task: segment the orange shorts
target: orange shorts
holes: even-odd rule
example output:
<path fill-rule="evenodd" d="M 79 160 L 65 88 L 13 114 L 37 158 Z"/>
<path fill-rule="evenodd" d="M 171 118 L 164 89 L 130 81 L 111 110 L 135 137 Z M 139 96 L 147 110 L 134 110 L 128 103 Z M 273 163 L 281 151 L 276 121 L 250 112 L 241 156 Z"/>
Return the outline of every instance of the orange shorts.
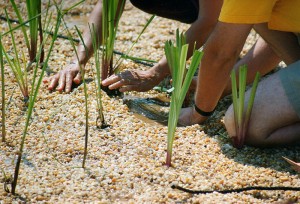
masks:
<path fill-rule="evenodd" d="M 300 0 L 224 0 L 221 12 L 219 17 L 219 21 L 229 23 L 249 24 L 268 23 L 269 29 L 284 31 L 300 33 Z"/>

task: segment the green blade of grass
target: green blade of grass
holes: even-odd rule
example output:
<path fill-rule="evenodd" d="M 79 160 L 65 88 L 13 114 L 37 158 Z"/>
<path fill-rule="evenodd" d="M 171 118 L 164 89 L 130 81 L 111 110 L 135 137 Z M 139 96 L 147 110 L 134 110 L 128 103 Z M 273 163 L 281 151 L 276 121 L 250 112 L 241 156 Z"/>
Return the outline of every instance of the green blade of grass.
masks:
<path fill-rule="evenodd" d="M 11 3 L 16 15 L 17 15 L 17 17 L 21 25 L 25 22 L 24 21 L 21 15 L 20 16 L 20 12 L 14 0 L 10 0 Z M 24 26 L 21 26 L 21 28 L 25 41 L 27 49 L 28 47 L 29 53 L 30 51 L 30 46 L 28 36 L 26 30 Z M 33 20 L 32 18 L 31 20 Z M 29 20 L 28 22 L 30 22 Z"/>
<path fill-rule="evenodd" d="M 258 84 L 258 83 L 260 79 L 260 75 L 257 71 L 252 87 L 249 100 L 248 103 L 246 112 L 245 117 L 243 128 L 243 139 L 242 143 L 243 143 L 246 132 L 248 128 L 251 115 L 251 113 L 253 106 L 255 97 Z"/>
<path fill-rule="evenodd" d="M 101 73 L 100 62 L 100 58 L 99 53 L 97 49 L 97 35 L 94 24 L 93 24 L 91 29 L 90 24 L 89 27 L 92 38 L 92 40 L 94 51 L 94 55 L 96 72 L 97 84 L 96 88 L 97 92 L 96 91 L 97 97 L 98 115 L 98 116 L 100 120 L 101 124 L 100 128 L 105 128 L 107 125 L 104 118 L 103 111 L 102 101 L 101 88 Z"/>
<path fill-rule="evenodd" d="M 15 56 L 13 60 L 10 59 L 5 50 L 3 50 L 3 52 L 16 78 L 16 80 L 18 84 L 23 95 L 25 103 L 27 101 L 29 96 L 28 85 L 25 83 L 28 81 L 23 78 L 27 76 L 27 74 L 23 74 L 27 71 L 25 68 L 24 72 L 22 71 L 20 59 L 18 55 L 19 55 L 19 51 L 16 44 L 14 34 L 12 31 L 10 34 L 13 47 L 13 50 L 15 54 Z M 8 25 L 10 30 L 12 29 L 12 25 L 11 25 L 10 21 L 8 21 Z M 4 9 L 7 18 L 8 18 L 8 14 L 6 9 Z M 22 62 L 26 64 L 26 62 L 24 61 Z"/>
<path fill-rule="evenodd" d="M 86 120 L 85 127 L 85 139 L 84 152 L 84 156 L 82 164 L 82 168 L 85 168 L 85 165 L 87 156 L 88 138 L 89 127 L 88 123 L 89 121 L 88 114 L 89 116 L 88 105 L 88 98 L 86 81 L 84 75 L 84 71 L 82 66 L 80 62 L 79 56 L 74 42 L 71 34 L 65 21 L 63 20 L 64 25 L 66 30 L 67 30 L 69 41 L 70 42 L 73 49 L 74 49 L 77 61 L 79 66 L 80 66 L 80 70 L 82 78 L 82 80 L 84 88 L 85 108 L 85 116 Z M 80 32 L 77 26 L 75 26 L 77 33 L 80 36 L 81 42 L 85 48 L 86 56 L 88 56 L 87 50 L 88 50 Z"/>
<path fill-rule="evenodd" d="M 30 62 L 34 62 L 36 57 L 37 49 L 38 30 L 38 18 L 35 18 L 29 22 L 30 44 L 30 52 L 29 54 L 30 58 Z M 41 10 L 37 7 L 41 5 L 41 3 L 37 2 L 41 0 L 39 0 L 26 0 L 26 4 L 28 17 L 30 19 L 38 15 L 38 11 Z"/>
<path fill-rule="evenodd" d="M 197 50 L 193 54 L 190 66 L 187 73 L 182 87 L 181 94 L 182 96 L 186 96 L 188 90 L 192 81 L 194 75 L 200 63 L 201 59 L 204 53 Z M 184 100 L 184 97 L 182 97 L 180 103 L 182 104 Z"/>
<path fill-rule="evenodd" d="M 235 125 L 235 129 L 236 133 L 235 137 L 239 136 L 238 135 L 238 109 L 239 111 L 238 104 L 238 99 L 237 90 L 236 73 L 234 69 L 233 71 L 232 69 L 230 77 L 231 76 L 232 92 L 232 97 L 234 113 Z"/>
<path fill-rule="evenodd" d="M 176 80 L 177 82 L 176 84 L 179 88 L 180 86 L 180 92 L 178 92 L 179 96 L 181 92 L 182 87 L 181 89 L 184 80 L 186 69 L 186 61 L 188 49 L 188 46 L 189 48 L 188 44 L 186 44 L 182 46 L 181 49 L 180 57 L 179 62 L 178 77 L 177 75 L 178 79 Z"/>
<path fill-rule="evenodd" d="M 6 138 L 6 111 L 5 105 L 6 107 L 5 96 L 5 84 L 4 69 L 3 56 L 2 52 L 3 48 L 2 41 L 2 36 L 0 33 L 0 58 L 1 76 L 1 80 L 2 98 L 2 119 L 1 123 L 2 133 L 2 142 L 5 142 Z"/>
<path fill-rule="evenodd" d="M 245 95 L 246 85 L 246 80 L 247 70 L 246 66 L 242 66 L 239 70 L 239 95 L 238 104 L 239 102 L 238 121 L 239 128 L 240 130 L 243 128 L 241 128 L 243 124 L 244 112 Z"/>
<path fill-rule="evenodd" d="M 157 63 L 157 61 L 155 60 L 148 59 L 144 58 L 131 56 L 127 55 L 121 55 L 121 57 L 125 59 L 129 59 L 133 61 L 140 61 L 144 62 Z"/>

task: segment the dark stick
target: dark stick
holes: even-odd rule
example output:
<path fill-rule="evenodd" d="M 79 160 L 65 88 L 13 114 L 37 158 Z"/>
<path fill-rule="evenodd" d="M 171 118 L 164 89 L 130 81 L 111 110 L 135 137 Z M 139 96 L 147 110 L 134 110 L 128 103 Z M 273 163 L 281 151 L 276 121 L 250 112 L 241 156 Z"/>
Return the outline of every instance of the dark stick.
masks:
<path fill-rule="evenodd" d="M 206 190 L 208 191 L 202 190 L 195 190 L 184 188 L 180 186 L 176 185 L 172 185 L 171 188 L 180 190 L 188 193 L 195 194 L 206 194 L 215 192 L 223 194 L 234 193 L 238 193 L 246 191 L 255 190 L 270 190 L 274 191 L 275 190 L 294 191 L 300 191 L 300 187 L 293 187 L 277 186 L 273 187 L 257 186 L 253 186 L 242 188 L 233 189 L 225 190 Z"/>

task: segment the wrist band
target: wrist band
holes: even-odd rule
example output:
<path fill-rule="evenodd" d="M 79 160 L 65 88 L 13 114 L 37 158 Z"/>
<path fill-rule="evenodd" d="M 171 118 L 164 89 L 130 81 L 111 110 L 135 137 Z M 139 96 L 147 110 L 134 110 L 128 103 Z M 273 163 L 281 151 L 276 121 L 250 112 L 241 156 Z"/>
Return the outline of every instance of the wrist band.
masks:
<path fill-rule="evenodd" d="M 205 117 L 211 116 L 213 114 L 214 110 L 209 112 L 206 112 L 197 107 L 195 103 L 194 107 L 197 113 Z"/>

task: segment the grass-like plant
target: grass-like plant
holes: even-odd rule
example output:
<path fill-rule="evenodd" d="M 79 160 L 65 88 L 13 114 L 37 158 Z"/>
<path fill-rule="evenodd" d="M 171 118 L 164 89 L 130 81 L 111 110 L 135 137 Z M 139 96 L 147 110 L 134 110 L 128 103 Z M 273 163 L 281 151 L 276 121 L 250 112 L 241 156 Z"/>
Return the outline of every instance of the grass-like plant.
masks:
<path fill-rule="evenodd" d="M 29 38 L 24 25 L 21 27 L 24 37 L 27 48 L 29 52 L 29 60 L 30 64 L 36 61 L 37 50 L 38 46 L 38 33 L 40 37 L 40 42 L 44 41 L 43 40 L 41 14 L 41 0 L 26 0 L 26 4 L 28 19 L 32 19 L 29 22 L 29 32 L 30 36 Z M 10 0 L 12 6 L 17 16 L 20 23 L 22 25 L 24 21 L 16 4 L 14 0 Z M 42 62 L 44 58 L 44 51 L 43 46 L 40 46 L 40 49 L 42 49 L 40 60 Z M 30 38 L 30 43 L 29 41 Z"/>
<path fill-rule="evenodd" d="M 78 54 L 76 50 L 76 48 L 72 40 L 69 41 L 71 41 L 73 45 L 73 49 L 75 50 L 77 61 L 78 59 L 78 63 L 80 66 L 81 75 L 83 83 L 84 88 L 85 104 L 85 115 L 86 119 L 85 136 L 85 143 L 84 152 L 84 156 L 82 164 L 82 168 L 85 168 L 85 164 L 87 156 L 88 137 L 88 131 L 89 127 L 88 122 L 89 121 L 88 114 L 89 114 L 88 107 L 88 100 L 87 87 L 86 82 L 84 76 L 84 71 L 82 66 L 81 68 L 81 63 L 79 63 L 79 58 Z M 87 47 L 86 46 L 85 44 L 81 34 L 79 31 L 79 30 L 76 26 L 76 30 L 78 34 L 80 37 L 81 41 L 85 48 Z M 86 50 L 88 49 L 84 49 Z"/>
<path fill-rule="evenodd" d="M 186 38 L 184 34 L 179 34 L 179 29 L 176 32 L 176 44 L 174 45 L 172 41 L 167 41 L 165 44 L 165 53 L 171 73 L 172 77 L 172 85 L 174 89 L 172 93 L 171 100 L 169 115 L 168 124 L 168 135 L 166 165 L 171 167 L 172 148 L 179 116 L 182 105 L 183 102 L 192 80 L 194 74 L 199 65 L 202 55 L 202 51 L 194 50 L 191 60 L 190 68 L 186 69 L 186 61 L 188 49 L 189 44 L 186 44 Z"/>
<path fill-rule="evenodd" d="M 252 110 L 253 105 L 257 88 L 260 77 L 260 73 L 256 73 L 255 79 L 252 86 L 251 92 L 246 111 L 244 111 L 245 107 L 245 97 L 246 85 L 247 71 L 247 67 L 246 65 L 239 67 L 239 86 L 237 89 L 237 83 L 235 70 L 232 70 L 231 74 L 232 92 L 232 96 L 234 112 L 235 127 L 236 131 L 236 136 L 232 138 L 233 140 L 233 145 L 238 148 L 240 148 L 243 146 L 247 132 Z"/>
<path fill-rule="evenodd" d="M 55 25 L 52 38 L 46 58 L 43 64 L 41 73 L 39 76 L 37 75 L 38 67 L 39 64 L 37 59 L 34 71 L 33 75 L 32 88 L 31 95 L 30 93 L 29 99 L 27 113 L 24 130 L 22 135 L 21 142 L 19 150 L 17 154 L 17 160 L 14 175 L 13 180 L 11 184 L 11 190 L 12 194 L 15 194 L 19 173 L 20 166 L 22 158 L 23 151 L 28 128 L 30 124 L 33 109 L 43 77 L 51 55 L 51 52 L 53 48 L 55 40 L 56 40 L 59 29 L 61 22 L 62 17 L 71 9 L 75 7 L 81 3 L 85 1 L 83 0 L 79 2 L 74 4 L 74 5 L 67 9 L 62 12 L 60 8 L 59 8 L 57 4 L 55 4 L 57 12 L 56 24 Z M 49 22 L 51 21 L 51 17 L 50 15 L 48 22 L 47 20 L 46 26 L 47 30 L 51 30 L 53 29 L 48 29 L 49 27 Z M 44 39 L 40 46 L 43 46 L 48 38 L 49 37 L 50 37 L 48 34 L 47 38 L 42 38 Z M 39 51 L 36 58 L 40 60 L 41 53 L 41 49 L 39 49 Z"/>
<path fill-rule="evenodd" d="M 125 0 L 103 0 L 102 11 L 102 49 L 103 47 L 102 64 L 101 79 L 103 80 L 105 79 L 114 73 L 120 72 L 120 66 L 123 59 L 133 58 L 129 56 L 127 56 L 137 42 L 146 29 L 152 21 L 154 19 L 155 15 L 154 15 L 149 19 L 140 33 L 129 49 L 127 50 L 126 54 L 122 55 L 117 61 L 115 66 L 113 66 L 113 57 L 114 47 L 118 26 L 119 22 L 125 2 Z M 144 59 L 140 58 L 139 60 L 147 61 Z"/>
<path fill-rule="evenodd" d="M 125 1 L 123 0 L 103 0 L 102 3 L 102 44 L 103 48 L 102 63 L 102 71 L 101 76 L 102 80 L 106 79 L 109 76 L 113 74 L 113 53 L 115 41 L 116 36 L 119 22 L 121 15 L 121 8 L 123 8 Z"/>
<path fill-rule="evenodd" d="M 1 123 L 2 133 L 1 139 L 2 137 L 2 142 L 5 142 L 6 138 L 6 114 L 5 107 L 6 109 L 5 96 L 5 82 L 4 71 L 3 54 L 2 36 L 0 33 L 0 58 L 1 76 L 1 80 L 2 98 L 2 119 Z"/>
<path fill-rule="evenodd" d="M 72 39 L 71 33 L 70 32 L 64 20 L 64 24 L 66 29 L 68 33 L 69 40 L 75 52 L 76 58 L 80 67 L 80 71 L 81 73 L 84 90 L 85 104 L 85 116 L 86 120 L 85 129 L 85 139 L 84 152 L 84 156 L 82 164 L 82 168 L 85 168 L 85 166 L 87 155 L 88 138 L 89 124 L 88 126 L 89 120 L 88 101 L 88 97 L 86 81 L 84 77 L 84 72 L 83 68 L 79 62 L 79 58 L 77 50 L 74 42 Z M 85 49 L 86 53 L 87 51 L 87 49 L 82 36 L 77 26 L 75 26 L 75 28 Z"/>
<path fill-rule="evenodd" d="M 102 129 L 106 127 L 107 127 L 103 113 L 102 97 L 101 90 L 101 76 L 100 57 L 100 53 L 98 52 L 97 45 L 97 36 L 94 24 L 88 26 L 92 37 L 92 41 L 94 52 L 95 65 L 96 73 L 96 88 L 97 100 L 97 104 L 98 114 L 97 121 L 100 120 L 100 124 L 99 127 Z M 98 126 L 98 124 L 96 125 Z"/>
<path fill-rule="evenodd" d="M 3 53 L 13 73 L 20 88 L 22 94 L 24 98 L 24 102 L 26 103 L 29 98 L 29 93 L 27 77 L 27 67 L 24 53 L 18 49 L 15 40 L 14 31 L 10 32 L 11 41 L 12 41 L 14 55 L 12 59 L 5 49 L 3 49 Z M 12 30 L 12 26 L 10 22 L 11 21 L 8 21 L 8 25 L 10 30 Z M 7 19 L 8 17 L 7 10 L 5 8 L 5 12 Z M 22 53 L 22 59 L 20 59 L 19 53 Z"/>
<path fill-rule="evenodd" d="M 38 31 L 40 31 L 40 36 L 42 36 L 41 30 L 42 32 L 41 24 L 42 26 L 41 19 L 41 15 L 38 16 L 38 17 L 33 20 L 29 22 L 30 38 L 30 43 L 31 43 L 29 55 L 30 59 L 30 62 L 34 62 L 36 57 L 37 51 Z M 26 0 L 26 4 L 28 15 L 28 19 L 30 19 L 36 16 L 41 13 L 41 0 Z M 43 57 L 43 51 L 41 53 L 41 60 Z M 41 47 L 42 49 L 43 50 L 43 47 Z"/>

